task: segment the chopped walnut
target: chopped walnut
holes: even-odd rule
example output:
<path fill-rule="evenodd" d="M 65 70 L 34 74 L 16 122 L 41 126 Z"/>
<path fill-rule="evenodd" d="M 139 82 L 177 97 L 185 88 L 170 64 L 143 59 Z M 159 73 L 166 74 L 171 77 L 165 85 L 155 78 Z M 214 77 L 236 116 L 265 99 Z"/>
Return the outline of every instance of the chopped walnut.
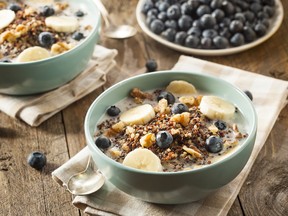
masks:
<path fill-rule="evenodd" d="M 142 147 L 146 147 L 147 148 L 153 145 L 156 141 L 155 134 L 153 133 L 147 133 L 147 134 L 141 137 L 140 139 L 140 143 Z"/>
<path fill-rule="evenodd" d="M 7 3 L 3 1 L 0 1 L 0 9 L 4 9 L 7 8 Z"/>
<path fill-rule="evenodd" d="M 130 96 L 133 97 L 135 102 L 138 103 L 142 103 L 144 99 L 149 98 L 151 98 L 151 95 L 142 91 L 138 88 L 133 88 L 130 92 Z"/>
<path fill-rule="evenodd" d="M 52 55 L 56 55 L 60 54 L 69 50 L 73 47 L 71 44 L 67 44 L 66 42 L 58 42 L 54 44 L 53 44 L 51 48 L 51 51 Z"/>
<path fill-rule="evenodd" d="M 184 145 L 183 147 L 182 147 L 184 151 L 188 152 L 190 154 L 195 158 L 202 158 L 202 157 L 201 153 L 200 153 L 195 150 L 191 148 L 188 148 L 188 147 Z"/>
<path fill-rule="evenodd" d="M 10 31 L 7 31 L 3 32 L 0 36 L 0 44 L 4 42 L 5 41 L 13 42 L 16 41 L 17 37 L 14 32 Z"/>
<path fill-rule="evenodd" d="M 121 152 L 118 148 L 114 147 L 112 147 L 112 148 L 108 150 L 110 154 L 113 158 L 117 158 L 121 156 Z"/>
<path fill-rule="evenodd" d="M 129 126 L 127 126 L 126 129 L 125 133 L 127 134 L 131 134 L 135 132 L 135 129 L 133 127 Z"/>
<path fill-rule="evenodd" d="M 185 127 L 189 124 L 190 118 L 190 113 L 188 112 L 184 112 L 180 114 L 176 114 L 172 116 L 170 120 L 180 124 Z"/>
<path fill-rule="evenodd" d="M 201 102 L 203 96 L 201 95 L 200 95 L 196 97 L 195 100 L 194 104 L 195 106 L 199 106 Z"/>
<path fill-rule="evenodd" d="M 208 129 L 214 134 L 218 132 L 220 130 L 213 124 L 209 126 Z"/>
<path fill-rule="evenodd" d="M 113 125 L 112 125 L 111 129 L 112 127 L 112 131 L 113 130 L 116 132 L 120 132 L 124 129 L 125 125 L 124 122 L 121 121 L 117 123 Z"/>
<path fill-rule="evenodd" d="M 156 109 L 159 113 L 163 114 L 167 114 L 170 113 L 170 109 L 168 105 L 168 101 L 165 99 L 161 99 L 158 103 L 158 107 Z"/>

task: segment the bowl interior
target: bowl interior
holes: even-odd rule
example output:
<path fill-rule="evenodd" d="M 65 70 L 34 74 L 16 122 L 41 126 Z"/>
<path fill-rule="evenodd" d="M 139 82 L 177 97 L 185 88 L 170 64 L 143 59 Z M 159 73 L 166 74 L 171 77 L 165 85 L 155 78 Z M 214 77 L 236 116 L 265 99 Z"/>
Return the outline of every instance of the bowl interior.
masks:
<path fill-rule="evenodd" d="M 67 1 L 73 8 L 77 8 L 77 10 L 82 10 L 80 11 L 86 12 L 85 15 L 85 21 L 82 23 L 91 25 L 92 28 L 90 34 L 85 38 L 75 47 L 72 49 L 58 55 L 53 56 L 45 59 L 31 62 L 13 62 L 8 64 L 6 63 L 0 62 L 0 66 L 4 66 L 6 70 L 9 66 L 17 65 L 28 65 L 48 62 L 53 59 L 68 55 L 72 52 L 76 52 L 79 48 L 87 43 L 88 43 L 89 39 L 95 35 L 99 29 L 101 24 L 101 15 L 99 10 L 93 1 L 89 0 L 80 0 L 82 1 L 74 0 L 67 0 Z"/>
<path fill-rule="evenodd" d="M 216 164 L 220 163 L 226 159 L 231 157 L 250 143 L 251 143 L 256 132 L 256 123 L 257 123 L 255 110 L 250 100 L 242 90 L 227 82 L 218 78 L 197 73 L 173 71 L 163 71 L 147 74 L 139 75 L 122 81 L 111 87 L 104 92 L 93 102 L 88 111 L 85 120 L 85 133 L 88 145 L 90 149 L 95 152 L 104 160 L 115 164 L 115 165 L 124 169 L 132 169 L 122 165 L 106 156 L 102 151 L 98 149 L 94 143 L 93 135 L 95 131 L 96 124 L 105 112 L 108 106 L 112 105 L 127 96 L 132 88 L 137 87 L 143 90 L 148 90 L 167 86 L 172 80 L 185 80 L 193 84 L 198 90 L 206 92 L 207 94 L 211 94 L 219 96 L 233 103 L 244 116 L 245 126 L 248 136 L 244 143 L 239 146 L 238 149 L 230 154 L 225 158 L 201 169 L 205 169 L 208 167 L 212 167 Z M 199 169 L 188 171 L 191 172 L 199 170 Z M 143 172 L 138 170 L 134 172 Z M 168 174 L 166 173 L 158 173 L 161 174 Z"/>

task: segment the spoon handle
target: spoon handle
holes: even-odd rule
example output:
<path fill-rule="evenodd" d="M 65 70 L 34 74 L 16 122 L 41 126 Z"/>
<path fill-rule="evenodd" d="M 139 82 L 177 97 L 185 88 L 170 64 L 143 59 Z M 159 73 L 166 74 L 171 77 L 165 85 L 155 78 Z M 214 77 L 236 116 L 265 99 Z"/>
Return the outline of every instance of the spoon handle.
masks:
<path fill-rule="evenodd" d="M 110 23 L 109 14 L 105 7 L 101 1 L 102 0 L 93 0 L 96 5 L 98 8 L 103 18 L 105 25 L 108 28 L 109 27 L 111 22 Z"/>

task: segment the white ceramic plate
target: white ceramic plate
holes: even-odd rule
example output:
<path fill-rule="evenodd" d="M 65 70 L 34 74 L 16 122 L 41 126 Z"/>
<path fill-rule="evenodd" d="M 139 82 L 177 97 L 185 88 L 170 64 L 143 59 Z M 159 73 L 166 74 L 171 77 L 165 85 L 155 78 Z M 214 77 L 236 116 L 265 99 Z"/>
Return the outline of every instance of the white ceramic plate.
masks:
<path fill-rule="evenodd" d="M 145 16 L 141 11 L 142 5 L 144 4 L 145 0 L 139 0 L 136 10 L 136 16 L 138 23 L 143 31 L 149 36 L 160 43 L 166 46 L 176 50 L 184 53 L 191 54 L 207 56 L 216 56 L 232 54 L 244 51 L 245 50 L 252 48 L 264 42 L 268 39 L 278 30 L 281 25 L 284 16 L 284 12 L 282 4 L 280 0 L 275 0 L 276 4 L 276 8 L 275 15 L 270 26 L 266 35 L 252 42 L 238 47 L 234 47 L 225 49 L 202 49 L 188 48 L 168 41 L 164 39 L 160 36 L 152 32 L 148 27 L 145 22 Z"/>

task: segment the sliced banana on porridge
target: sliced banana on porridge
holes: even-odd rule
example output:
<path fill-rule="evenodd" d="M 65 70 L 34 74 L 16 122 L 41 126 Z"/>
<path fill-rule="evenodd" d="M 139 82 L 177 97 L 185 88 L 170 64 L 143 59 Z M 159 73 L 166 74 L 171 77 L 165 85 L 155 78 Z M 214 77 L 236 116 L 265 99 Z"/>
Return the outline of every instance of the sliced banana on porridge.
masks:
<path fill-rule="evenodd" d="M 36 46 L 25 49 L 23 52 L 22 51 L 19 55 L 17 59 L 17 62 L 28 62 L 40 60 L 51 57 L 51 55 L 49 51 L 44 48 Z"/>
<path fill-rule="evenodd" d="M 172 80 L 166 88 L 167 91 L 173 93 L 171 94 L 182 95 L 192 95 L 196 93 L 197 91 L 195 87 L 190 83 L 186 81 L 182 80 L 174 80 L 173 82 Z"/>
<path fill-rule="evenodd" d="M 235 112 L 235 106 L 231 103 L 219 97 L 215 96 L 203 96 L 200 103 L 199 107 L 201 112 L 206 116 L 211 119 L 220 119 L 222 120 L 227 119 L 231 119 L 233 116 Z"/>
<path fill-rule="evenodd" d="M 163 170 L 160 159 L 154 154 L 151 150 L 142 148 L 138 148 L 128 153 L 126 157 L 124 158 L 123 165 L 130 167 L 147 171 L 152 171 L 159 172 Z"/>
<path fill-rule="evenodd" d="M 67 33 L 76 31 L 79 25 L 79 24 L 77 19 L 73 17 L 63 16 L 50 16 L 45 19 L 45 22 L 46 26 L 50 27 L 53 29 L 58 32 L 65 32 Z"/>
<path fill-rule="evenodd" d="M 2 29 L 8 26 L 15 18 L 15 12 L 11 10 L 7 9 L 2 9 L 4 10 L 0 10 L 0 29 Z"/>
<path fill-rule="evenodd" d="M 137 106 L 126 111 L 122 113 L 121 117 L 120 115 L 120 120 L 126 124 L 127 125 L 134 125 L 145 124 L 155 117 L 155 112 L 153 107 L 149 104 L 145 104 L 143 105 Z"/>

